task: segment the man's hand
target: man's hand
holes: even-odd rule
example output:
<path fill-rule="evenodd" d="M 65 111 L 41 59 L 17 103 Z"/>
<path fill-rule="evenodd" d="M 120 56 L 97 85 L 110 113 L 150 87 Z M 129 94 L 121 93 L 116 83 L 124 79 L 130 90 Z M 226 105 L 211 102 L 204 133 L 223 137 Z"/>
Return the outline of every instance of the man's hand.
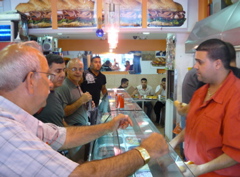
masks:
<path fill-rule="evenodd" d="M 188 169 L 185 169 L 184 173 L 183 171 L 184 176 L 189 177 L 187 176 L 192 176 L 194 173 L 194 176 L 199 176 L 201 174 L 201 170 L 199 169 L 199 165 L 193 164 L 186 164 L 188 167 Z"/>
<path fill-rule="evenodd" d="M 93 109 L 94 108 L 97 106 L 95 106 L 95 102 L 93 101 L 91 101 L 91 105 Z"/>
<path fill-rule="evenodd" d="M 151 158 L 152 159 L 156 159 L 168 153 L 169 151 L 168 145 L 165 139 L 161 134 L 153 132 L 148 138 L 147 138 L 143 140 L 140 146 L 146 149 L 148 152 Z"/>
<path fill-rule="evenodd" d="M 178 113 L 182 116 L 186 116 L 188 112 L 189 106 L 189 104 L 179 102 L 177 99 L 175 102 L 174 100 L 174 104 L 176 108 Z"/>
<path fill-rule="evenodd" d="M 128 127 L 129 125 L 132 126 L 133 126 L 133 125 L 132 121 L 128 115 L 120 114 L 115 117 L 109 122 L 108 122 L 112 129 L 112 131 L 116 131 L 119 128 L 124 129 Z"/>
<path fill-rule="evenodd" d="M 80 98 L 83 104 L 87 103 L 88 101 L 92 100 L 92 95 L 88 92 L 86 92 L 82 94 Z"/>

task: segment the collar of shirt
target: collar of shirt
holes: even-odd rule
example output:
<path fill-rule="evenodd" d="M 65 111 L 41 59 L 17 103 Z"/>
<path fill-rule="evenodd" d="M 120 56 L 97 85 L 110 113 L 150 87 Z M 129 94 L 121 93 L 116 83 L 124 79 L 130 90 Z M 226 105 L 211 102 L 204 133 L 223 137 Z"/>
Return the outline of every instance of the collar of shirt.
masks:
<path fill-rule="evenodd" d="M 203 106 L 208 103 L 212 100 L 216 102 L 222 104 L 224 100 L 225 94 L 222 93 L 225 93 L 230 92 L 233 84 L 235 83 L 236 79 L 238 79 L 237 76 L 236 78 L 231 70 L 230 72 L 226 78 L 223 82 L 222 85 L 212 97 L 207 101 L 203 104 Z M 200 88 L 196 91 L 196 93 L 198 96 L 198 97 L 202 99 L 202 103 L 205 98 L 205 94 L 206 95 L 208 90 L 209 84 L 206 84 Z"/>

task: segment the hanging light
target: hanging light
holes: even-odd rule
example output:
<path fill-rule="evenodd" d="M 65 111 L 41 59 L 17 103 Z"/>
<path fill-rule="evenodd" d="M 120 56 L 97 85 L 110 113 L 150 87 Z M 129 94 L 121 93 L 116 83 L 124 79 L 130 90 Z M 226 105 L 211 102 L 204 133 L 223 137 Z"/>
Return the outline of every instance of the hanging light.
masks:
<path fill-rule="evenodd" d="M 119 25 L 119 4 L 113 3 L 113 1 L 111 0 L 110 2 L 105 4 L 105 16 L 104 14 L 105 20 L 105 31 L 106 31 L 108 35 L 108 40 L 110 50 L 111 49 L 115 49 L 117 46 L 118 41 Z"/>
<path fill-rule="evenodd" d="M 98 26 L 96 32 L 96 36 L 101 38 L 102 37 L 104 36 L 104 32 L 102 28 L 102 18 L 99 17 L 98 20 Z"/>

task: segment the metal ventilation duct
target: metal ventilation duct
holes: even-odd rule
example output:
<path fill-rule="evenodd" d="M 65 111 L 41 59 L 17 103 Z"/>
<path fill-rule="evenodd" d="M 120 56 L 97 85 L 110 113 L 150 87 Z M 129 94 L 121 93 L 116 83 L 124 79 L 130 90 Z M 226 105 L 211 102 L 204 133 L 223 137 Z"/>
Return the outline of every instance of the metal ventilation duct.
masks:
<path fill-rule="evenodd" d="M 185 43 L 185 51 L 186 53 L 193 52 L 196 47 L 202 42 L 208 39 L 215 38 L 217 38 L 231 43 L 235 46 L 236 50 L 240 50 L 240 1 L 239 1 L 229 6 L 214 14 L 196 23 L 186 42 Z"/>

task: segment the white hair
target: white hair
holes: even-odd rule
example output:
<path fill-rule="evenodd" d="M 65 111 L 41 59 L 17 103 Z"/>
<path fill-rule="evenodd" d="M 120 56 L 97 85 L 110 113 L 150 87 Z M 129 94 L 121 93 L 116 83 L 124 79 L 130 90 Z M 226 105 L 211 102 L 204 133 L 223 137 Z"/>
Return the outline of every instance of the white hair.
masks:
<path fill-rule="evenodd" d="M 79 61 L 82 63 L 83 63 L 81 58 L 72 58 L 74 59 L 70 59 L 67 64 L 66 67 L 67 68 L 69 68 L 71 64 Z"/>
<path fill-rule="evenodd" d="M 29 72 L 34 71 L 38 71 L 40 68 L 40 62 L 39 58 L 44 57 L 44 56 L 41 51 L 41 47 L 39 47 L 38 43 L 33 41 L 30 41 L 26 42 L 21 42 L 16 44 L 12 44 L 6 47 L 2 50 L 0 52 L 0 90 L 3 91 L 10 91 L 15 89 L 19 84 L 23 82 Z"/>

